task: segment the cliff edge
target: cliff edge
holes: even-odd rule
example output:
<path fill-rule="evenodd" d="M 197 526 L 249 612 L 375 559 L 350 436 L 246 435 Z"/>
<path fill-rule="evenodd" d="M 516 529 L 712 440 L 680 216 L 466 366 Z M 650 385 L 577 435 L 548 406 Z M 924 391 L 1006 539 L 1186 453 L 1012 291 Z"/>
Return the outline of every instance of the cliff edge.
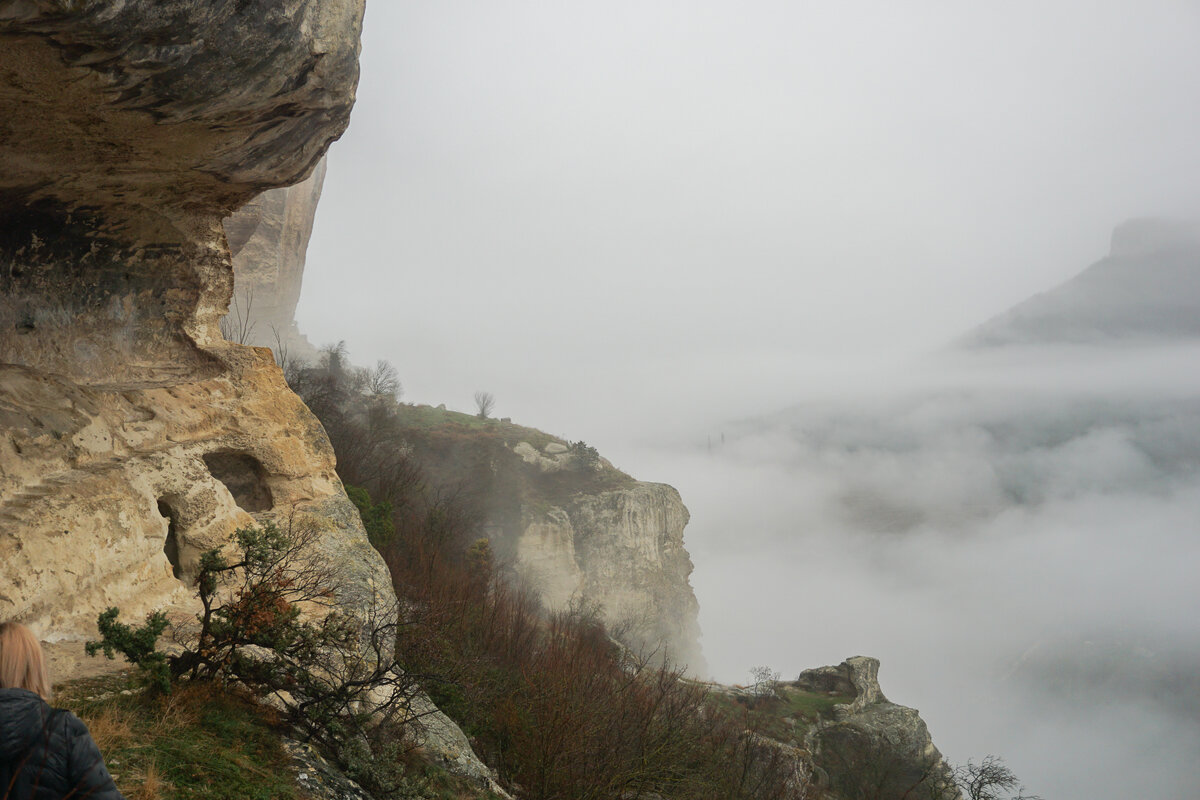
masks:
<path fill-rule="evenodd" d="M 711 690 L 728 707 L 739 708 L 761 746 L 776 748 L 776 752 L 791 763 L 804 784 L 817 790 L 816 796 L 836 800 L 858 800 L 862 798 L 908 798 L 912 800 L 963 800 L 952 769 L 933 743 L 927 727 L 916 710 L 890 702 L 883 693 L 878 680 L 879 660 L 857 655 L 835 665 L 806 670 L 791 682 L 767 681 L 750 687 L 712 686 Z"/>

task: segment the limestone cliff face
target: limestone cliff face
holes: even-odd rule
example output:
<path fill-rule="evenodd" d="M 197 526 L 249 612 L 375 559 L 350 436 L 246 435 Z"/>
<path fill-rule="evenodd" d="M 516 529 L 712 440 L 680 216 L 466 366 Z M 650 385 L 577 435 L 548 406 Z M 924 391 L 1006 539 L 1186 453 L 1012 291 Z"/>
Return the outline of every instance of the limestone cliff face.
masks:
<path fill-rule="evenodd" d="M 350 608 L 389 600 L 390 582 L 334 472 L 333 453 L 317 421 L 287 388 L 268 351 L 226 343 L 216 326 L 230 299 L 233 275 L 221 219 L 261 191 L 304 180 L 346 125 L 354 94 L 362 0 L 132 0 L 0 0 L 0 617 L 25 620 L 44 637 L 71 640 L 93 635 L 96 612 L 111 604 L 133 614 L 191 594 L 185 586 L 198 551 L 227 541 L 236 526 L 300 513 L 326 532 L 319 545 L 340 571 L 338 592 Z"/>
<path fill-rule="evenodd" d="M 522 509 L 522 523 L 512 532 L 516 534 L 515 560 L 517 571 L 539 590 L 549 608 L 564 609 L 575 599 L 600 606 L 611 630 L 627 641 L 648 650 L 665 650 L 671 659 L 691 665 L 694 672 L 704 669 L 699 649 L 698 606 L 688 580 L 693 567 L 682 538 L 689 515 L 677 491 L 668 485 L 638 482 L 629 487 L 593 493 L 581 492 L 558 505 L 526 504 Z"/>
<path fill-rule="evenodd" d="M 636 481 L 593 452 L 574 452 L 567 442 L 537 430 L 498 420 L 481 421 L 465 414 L 422 406 L 400 406 L 403 437 L 433 485 L 469 504 L 487 533 L 499 561 L 540 594 L 543 603 L 551 610 L 598 609 L 609 627 L 622 641 L 638 650 L 689 665 L 692 672 L 703 675 L 705 668 L 699 645 L 698 604 L 688 578 L 693 568 L 682 537 L 690 515 L 676 490 L 667 485 Z"/>
<path fill-rule="evenodd" d="M 293 186 L 271 190 L 256 197 L 224 221 L 224 228 L 233 259 L 235 280 L 233 306 L 225 324 L 230 338 L 275 349 L 286 346 L 290 355 L 312 360 L 316 351 L 301 334 L 294 320 L 301 289 L 308 245 L 325 176 L 326 162 L 321 160 L 309 178 Z"/>

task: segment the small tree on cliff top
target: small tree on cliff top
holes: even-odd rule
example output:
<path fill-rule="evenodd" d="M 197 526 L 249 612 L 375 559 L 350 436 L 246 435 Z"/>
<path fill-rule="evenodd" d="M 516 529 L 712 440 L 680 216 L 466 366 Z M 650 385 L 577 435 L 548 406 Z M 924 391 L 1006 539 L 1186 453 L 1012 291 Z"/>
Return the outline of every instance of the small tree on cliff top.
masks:
<path fill-rule="evenodd" d="M 483 391 L 477 391 L 474 396 L 477 410 L 477 416 L 481 419 L 487 419 L 494 407 L 495 403 L 495 398 L 491 393 Z"/>

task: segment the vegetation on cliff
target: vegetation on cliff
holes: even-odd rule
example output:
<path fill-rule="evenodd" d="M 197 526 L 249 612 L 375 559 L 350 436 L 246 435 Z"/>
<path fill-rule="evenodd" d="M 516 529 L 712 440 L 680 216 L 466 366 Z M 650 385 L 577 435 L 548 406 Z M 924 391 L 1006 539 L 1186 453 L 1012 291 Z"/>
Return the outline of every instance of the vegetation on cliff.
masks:
<path fill-rule="evenodd" d="M 593 609 L 578 606 L 561 613 L 546 613 L 533 592 L 512 579 L 483 536 L 480 483 L 488 487 L 487 497 L 521 497 L 530 486 L 514 485 L 497 492 L 491 459 L 514 456 L 504 443 L 527 440 L 542 446 L 556 440 L 540 432 L 471 415 L 400 405 L 393 395 L 372 390 L 371 372 L 350 366 L 342 348 L 329 348 L 317 366 L 291 365 L 288 379 L 324 423 L 337 453 L 339 470 L 387 562 L 410 615 L 398 634 L 397 653 L 442 709 L 463 727 L 480 755 L 519 796 L 538 799 L 665 796 L 675 798 L 803 798 L 803 765 L 785 752 L 762 746 L 743 715 L 727 713 L 711 701 L 706 688 L 688 681 L 672 665 L 654 666 L 615 643 Z M 603 488 L 623 486 L 633 480 L 599 461 L 594 450 L 579 442 L 573 447 L 586 466 L 583 483 Z M 578 491 L 581 477 L 548 474 L 539 491 Z M 457 457 L 468 463 L 456 488 L 443 471 Z M 383 508 L 393 512 L 390 531 L 379 520 Z"/>
<path fill-rule="evenodd" d="M 311 540 L 317 530 L 294 520 L 285 530 L 270 523 L 237 531 L 235 547 L 204 552 L 194 586 L 202 609 L 193 624 L 180 619 L 174 627 L 179 648 L 170 654 L 159 651 L 157 640 L 168 624 L 165 613 L 151 613 L 142 627 L 121 623 L 118 609 L 110 608 L 97 620 L 102 639 L 87 644 L 89 654 L 122 655 L 138 668 L 151 695 L 166 695 L 182 684 L 187 692 L 203 686 L 228 686 L 276 709 L 297 735 L 318 746 L 352 778 L 380 796 L 413 796 L 414 784 L 405 774 L 401 758 L 410 747 L 406 728 L 419 721 L 412 702 L 418 691 L 414 677 L 396 660 L 397 610 L 383 608 L 366 618 L 348 616 L 337 603 L 336 580 L 328 565 L 311 555 Z"/>

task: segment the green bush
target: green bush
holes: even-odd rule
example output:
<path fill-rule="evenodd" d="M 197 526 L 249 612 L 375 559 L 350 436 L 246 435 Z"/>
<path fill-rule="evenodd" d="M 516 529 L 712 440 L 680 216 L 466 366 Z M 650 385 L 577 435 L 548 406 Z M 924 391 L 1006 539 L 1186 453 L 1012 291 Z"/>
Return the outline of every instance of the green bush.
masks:
<path fill-rule="evenodd" d="M 371 543 L 379 550 L 388 546 L 396 535 L 392 504 L 388 502 L 373 503 L 370 495 L 365 487 L 345 486 L 346 493 L 357 508 Z"/>
<path fill-rule="evenodd" d="M 118 621 L 119 610 L 112 606 L 98 616 L 97 624 L 102 640 L 86 642 L 85 649 L 89 656 L 94 656 L 102 650 L 107 658 L 113 659 L 118 652 L 129 662 L 137 666 L 147 685 L 167 694 L 171 688 L 171 673 L 166 654 L 157 650 L 157 640 L 169 624 L 163 612 L 154 612 L 147 616 L 145 625 L 135 629 Z"/>
<path fill-rule="evenodd" d="M 600 459 L 598 452 L 595 448 L 588 445 L 583 440 L 569 443 L 568 447 L 568 451 L 574 458 L 574 464 L 576 468 L 582 471 L 590 471 L 595 469 L 599 465 Z"/>

